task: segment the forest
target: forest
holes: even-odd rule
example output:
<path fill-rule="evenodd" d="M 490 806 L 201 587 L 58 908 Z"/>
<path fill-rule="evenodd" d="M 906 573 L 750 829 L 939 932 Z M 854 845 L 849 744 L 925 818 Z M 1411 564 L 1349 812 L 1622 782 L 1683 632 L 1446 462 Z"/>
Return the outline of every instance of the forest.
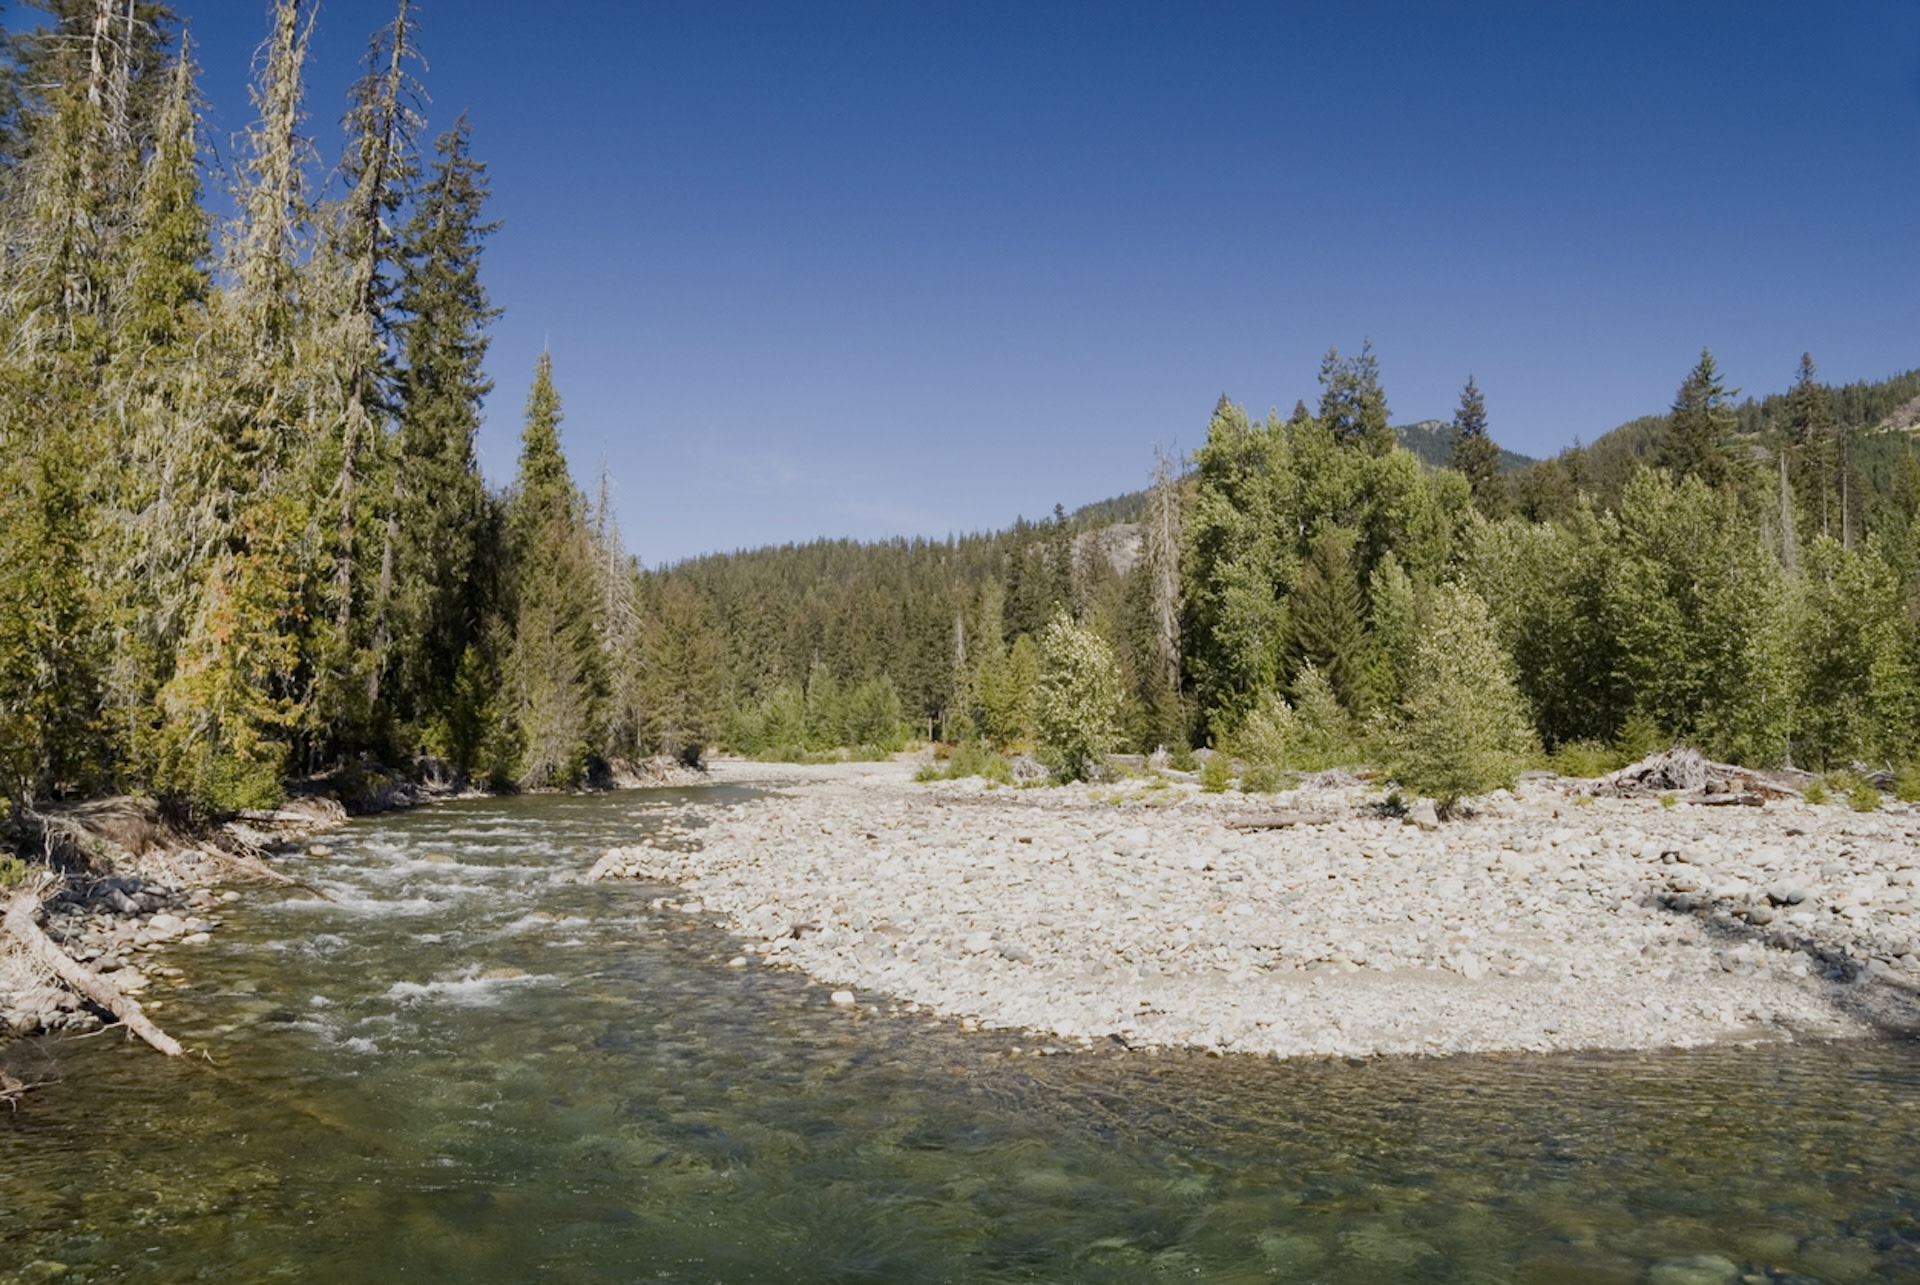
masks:
<path fill-rule="evenodd" d="M 372 39 L 335 140 L 310 137 L 304 87 L 312 13 L 300 0 L 271 4 L 252 90 L 253 121 L 223 169 L 210 164 L 192 48 L 178 13 L 153 0 L 44 0 L 42 25 L 7 39 L 0 91 L 0 809 L 16 820 L 46 801 L 135 792 L 199 817 L 273 806 L 293 779 L 395 773 L 530 790 L 610 782 L 645 755 L 887 753 L 920 739 L 990 755 L 1038 748 L 1074 775 L 1111 750 L 1229 749 L 1259 778 L 1364 758 L 1454 796 L 1544 755 L 1606 758 L 1677 740 L 1746 763 L 1911 765 L 1920 749 L 1920 459 L 1913 430 L 1920 373 L 1829 389 L 1807 357 L 1784 393 L 1739 401 L 1704 350 L 1667 410 L 1530 465 L 1500 451 L 1471 378 L 1450 426 L 1424 429 L 1422 460 L 1398 442 L 1373 350 L 1326 354 L 1316 404 L 1256 418 L 1223 395 L 1190 459 L 1159 459 L 1143 492 L 993 533 L 860 544 L 828 540 L 643 569 L 625 552 L 603 475 L 584 489 L 567 466 L 555 361 L 543 354 L 529 377 L 515 478 L 491 489 L 475 462 L 493 305 L 481 278 L 490 184 L 466 118 L 425 119 L 420 35 L 408 0 Z"/>

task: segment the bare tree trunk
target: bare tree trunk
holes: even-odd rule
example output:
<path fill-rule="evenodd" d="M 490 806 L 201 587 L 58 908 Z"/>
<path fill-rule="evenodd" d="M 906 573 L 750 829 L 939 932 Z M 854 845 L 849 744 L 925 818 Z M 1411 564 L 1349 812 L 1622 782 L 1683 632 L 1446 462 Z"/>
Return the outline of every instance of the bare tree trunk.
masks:
<path fill-rule="evenodd" d="M 73 960 L 41 930 L 37 922 L 41 907 L 39 897 L 31 893 L 16 893 L 10 900 L 4 918 L 4 929 L 21 942 L 32 958 L 53 973 L 72 990 L 113 1013 L 126 1027 L 156 1049 L 170 1057 L 183 1054 L 182 1046 L 146 1017 L 140 1005 L 111 982 Z"/>

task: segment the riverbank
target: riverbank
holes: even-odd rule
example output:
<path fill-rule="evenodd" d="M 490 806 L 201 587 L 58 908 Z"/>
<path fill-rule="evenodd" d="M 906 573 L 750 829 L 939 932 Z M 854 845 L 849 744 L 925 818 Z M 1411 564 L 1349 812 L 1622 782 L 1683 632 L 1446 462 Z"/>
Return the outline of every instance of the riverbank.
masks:
<path fill-rule="evenodd" d="M 1483 802 L 1474 818 L 1428 829 L 1379 812 L 1380 794 L 1354 782 L 1261 797 L 1201 794 L 1192 782 L 1163 779 L 1049 789 L 990 789 L 980 781 L 914 783 L 911 764 L 767 765 L 718 760 L 712 781 L 769 786 L 773 795 L 714 815 L 692 838 L 611 850 L 594 874 L 662 879 L 684 887 L 683 910 L 717 919 L 746 941 L 738 963 L 797 967 L 859 1005 L 887 995 L 983 1026 L 1030 1029 L 1051 1040 L 1101 1040 L 1287 1057 L 1681 1047 L 1717 1042 L 1846 1037 L 1920 1026 L 1914 983 L 1920 980 L 1920 809 L 1894 803 L 1873 814 L 1782 799 L 1760 807 L 1663 806 L 1659 800 L 1577 799 L 1578 782 L 1535 780 Z"/>

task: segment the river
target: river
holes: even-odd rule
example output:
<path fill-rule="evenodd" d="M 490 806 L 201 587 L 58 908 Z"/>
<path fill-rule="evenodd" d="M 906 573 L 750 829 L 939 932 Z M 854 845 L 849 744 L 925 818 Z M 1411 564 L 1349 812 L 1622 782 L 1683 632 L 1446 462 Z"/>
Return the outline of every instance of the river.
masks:
<path fill-rule="evenodd" d="M 1897 1041 L 1629 1055 L 1290 1062 L 1103 1050 L 1055 1055 L 1047 1042 L 891 1010 L 874 996 L 850 1013 L 798 974 L 732 963 L 737 951 L 711 922 L 659 904 L 668 886 L 575 881 L 604 849 L 739 794 L 713 788 L 463 802 L 357 822 L 327 838 L 335 854 L 284 863 L 334 899 L 251 888 L 209 946 L 174 950 L 185 983 L 153 988 L 163 1025 L 202 1056 L 170 1062 L 113 1032 L 14 1046 L 8 1069 L 48 1083 L 0 1121 L 0 1279 L 120 1282 L 1073 1280 L 1702 1281 L 1728 1278 L 1726 1264 L 1776 1280 L 1920 1280 L 1920 1049 Z"/>

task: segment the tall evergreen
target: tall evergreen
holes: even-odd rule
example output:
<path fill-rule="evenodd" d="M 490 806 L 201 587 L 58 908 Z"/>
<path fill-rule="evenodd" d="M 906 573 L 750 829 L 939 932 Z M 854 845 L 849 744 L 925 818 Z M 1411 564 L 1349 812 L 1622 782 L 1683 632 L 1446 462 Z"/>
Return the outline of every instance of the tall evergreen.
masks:
<path fill-rule="evenodd" d="M 1726 389 L 1710 350 L 1703 348 L 1700 359 L 1682 383 L 1670 412 L 1666 435 L 1662 440 L 1659 461 L 1678 477 L 1698 477 L 1712 488 L 1724 485 L 1731 479 L 1727 437 L 1735 419 L 1729 403 L 1739 390 Z"/>
<path fill-rule="evenodd" d="M 513 568 L 512 644 L 505 669 L 507 704 L 520 748 L 514 778 L 523 786 L 567 785 L 582 780 L 600 749 L 606 685 L 605 661 L 599 647 L 600 626 L 593 543 L 584 522 L 585 504 L 572 480 L 558 439 L 562 405 L 552 380 L 551 354 L 541 353 L 528 399 L 518 471 L 506 513 Z"/>
<path fill-rule="evenodd" d="M 1786 430 L 1790 463 L 1799 480 L 1797 491 L 1809 522 L 1824 536 L 1850 535 L 1851 527 L 1842 510 L 1841 466 L 1844 453 L 1842 435 L 1832 412 L 1829 391 L 1818 379 L 1811 353 L 1803 353 L 1786 400 Z"/>
<path fill-rule="evenodd" d="M 1359 448 L 1376 457 L 1390 454 L 1397 442 L 1390 425 L 1388 404 L 1379 380 L 1378 362 L 1368 339 L 1357 357 L 1341 358 L 1336 348 L 1330 348 L 1323 360 L 1320 375 L 1322 391 L 1318 420 L 1340 441 Z"/>
<path fill-rule="evenodd" d="M 1507 491 L 1500 473 L 1500 449 L 1488 435 L 1486 410 L 1483 396 L 1471 375 L 1463 389 L 1453 422 L 1454 440 L 1449 464 L 1468 479 L 1475 505 L 1486 517 L 1495 518 L 1502 516 L 1507 506 Z"/>
<path fill-rule="evenodd" d="M 386 687 L 406 718 L 418 718 L 444 700 L 462 654 L 479 639 L 484 619 L 498 604 L 489 566 L 480 557 L 489 504 L 474 449 L 484 399 L 494 386 L 482 369 L 489 344 L 488 328 L 500 311 L 491 305 L 479 273 L 483 242 L 499 225 L 483 218 L 488 189 L 484 164 L 470 156 L 470 125 L 464 115 L 436 140 L 436 160 L 402 236 L 397 333 L 399 352 L 395 646 L 388 663 L 395 680 Z"/>

